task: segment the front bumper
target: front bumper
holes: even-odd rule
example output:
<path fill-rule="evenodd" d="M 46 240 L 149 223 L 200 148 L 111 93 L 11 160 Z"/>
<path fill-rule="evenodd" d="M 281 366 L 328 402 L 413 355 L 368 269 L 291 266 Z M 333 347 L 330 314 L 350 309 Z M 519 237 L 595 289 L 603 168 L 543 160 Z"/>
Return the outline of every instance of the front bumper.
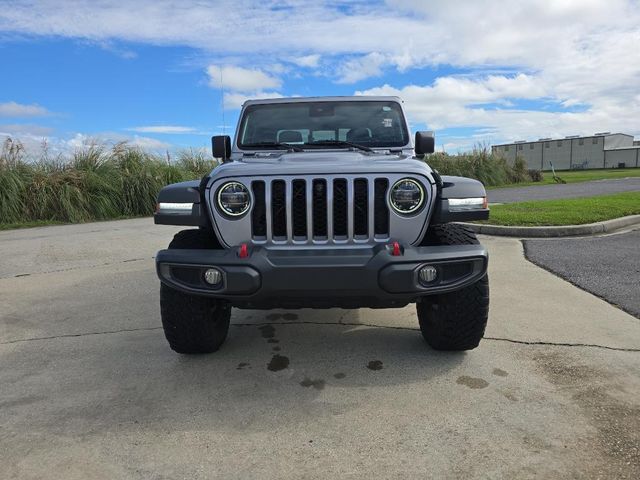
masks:
<path fill-rule="evenodd" d="M 234 306 L 245 308 L 263 308 L 396 307 L 417 301 L 422 296 L 458 290 L 475 282 L 486 273 L 488 258 L 486 250 L 480 245 L 405 247 L 399 256 L 394 256 L 388 246 L 379 245 L 370 247 L 323 249 L 278 249 L 259 247 L 249 247 L 249 257 L 241 258 L 237 249 L 217 250 L 161 250 L 156 257 L 157 272 L 161 281 L 171 287 L 184 292 L 229 300 Z M 437 279 L 426 285 L 420 284 L 418 272 L 423 265 L 434 265 L 438 272 Z M 213 266 L 222 272 L 222 283 L 215 288 L 205 283 L 204 272 Z"/>

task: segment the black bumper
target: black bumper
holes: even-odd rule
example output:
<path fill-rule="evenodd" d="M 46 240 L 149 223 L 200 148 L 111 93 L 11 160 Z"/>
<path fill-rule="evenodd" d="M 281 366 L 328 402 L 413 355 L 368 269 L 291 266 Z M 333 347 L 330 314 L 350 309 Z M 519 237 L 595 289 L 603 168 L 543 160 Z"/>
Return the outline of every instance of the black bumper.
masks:
<path fill-rule="evenodd" d="M 235 306 L 245 308 L 318 308 L 399 307 L 418 300 L 422 296 L 454 291 L 474 283 L 486 273 L 488 254 L 482 245 L 406 247 L 399 256 L 394 256 L 387 246 L 379 245 L 374 247 L 330 249 L 300 249 L 292 248 L 285 250 L 251 247 L 247 258 L 240 258 L 237 249 L 219 250 L 161 250 L 156 257 L 157 272 L 161 281 L 170 287 L 189 293 L 227 299 Z M 426 285 L 420 283 L 418 272 L 423 265 L 434 265 L 438 272 L 436 280 Z M 219 268 L 223 277 L 221 284 L 215 288 L 204 282 L 204 272 L 211 267 Z"/>

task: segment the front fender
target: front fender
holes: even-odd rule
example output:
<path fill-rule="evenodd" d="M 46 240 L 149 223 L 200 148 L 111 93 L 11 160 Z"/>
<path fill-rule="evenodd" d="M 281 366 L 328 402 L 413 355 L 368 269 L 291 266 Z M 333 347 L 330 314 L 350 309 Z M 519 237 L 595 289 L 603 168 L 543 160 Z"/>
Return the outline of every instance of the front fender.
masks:
<path fill-rule="evenodd" d="M 200 226 L 205 227 L 209 225 L 209 221 L 207 215 L 205 206 L 202 202 L 202 197 L 200 193 L 201 180 L 194 180 L 168 185 L 161 190 L 158 196 L 156 210 L 154 216 L 154 223 L 168 225 Z"/>
<path fill-rule="evenodd" d="M 480 220 L 487 220 L 489 217 L 489 210 L 485 200 L 479 208 L 470 208 L 467 210 L 458 210 L 450 204 L 452 199 L 486 199 L 486 191 L 484 186 L 480 181 L 466 177 L 450 176 L 441 176 L 441 185 L 439 189 L 438 201 L 436 203 L 433 217 L 431 222 L 434 224 L 440 224 L 452 222 L 462 222 Z"/>

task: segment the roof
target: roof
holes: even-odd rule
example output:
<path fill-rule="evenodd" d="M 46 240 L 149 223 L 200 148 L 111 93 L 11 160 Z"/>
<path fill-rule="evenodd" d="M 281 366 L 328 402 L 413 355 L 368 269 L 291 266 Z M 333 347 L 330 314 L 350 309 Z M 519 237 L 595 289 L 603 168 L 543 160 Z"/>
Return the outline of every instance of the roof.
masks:
<path fill-rule="evenodd" d="M 520 141 L 515 141 L 507 143 L 499 144 L 492 145 L 492 147 L 498 147 L 516 145 L 521 145 L 535 143 L 552 142 L 556 141 L 569 140 L 584 139 L 606 137 L 621 135 L 633 138 L 633 135 L 621 133 L 602 133 L 598 134 L 583 136 L 567 136 L 559 138 L 542 138 L 537 140 L 527 141 L 526 140 Z"/>
<path fill-rule="evenodd" d="M 244 102 L 243 107 L 251 105 L 260 104 L 296 103 L 316 102 L 347 101 L 387 101 L 403 103 L 402 98 L 395 96 L 370 96 L 360 95 L 358 96 L 333 96 L 311 97 L 287 97 L 263 99 L 258 99 L 248 100 Z"/>

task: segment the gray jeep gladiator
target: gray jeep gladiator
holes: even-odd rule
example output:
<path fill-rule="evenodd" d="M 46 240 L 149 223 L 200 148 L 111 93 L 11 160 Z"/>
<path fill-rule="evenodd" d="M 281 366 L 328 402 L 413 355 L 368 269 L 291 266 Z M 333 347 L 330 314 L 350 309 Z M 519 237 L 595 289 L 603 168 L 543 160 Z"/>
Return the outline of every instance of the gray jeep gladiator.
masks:
<path fill-rule="evenodd" d="M 177 233 L 167 248 L 156 255 L 157 273 L 161 281 L 160 299 L 163 330 L 172 349 L 183 354 L 216 352 L 228 335 L 231 307 L 247 309 L 295 308 L 399 308 L 416 302 L 419 326 L 428 345 L 437 350 L 466 350 L 475 348 L 483 337 L 488 317 L 489 293 L 487 272 L 488 254 L 472 232 L 456 222 L 489 218 L 485 189 L 480 182 L 466 178 L 440 175 L 428 165 L 428 154 L 434 152 L 434 138 L 430 132 L 417 132 L 413 143 L 399 97 L 347 97 L 297 98 L 247 101 L 242 108 L 233 145 L 229 136 L 212 137 L 213 156 L 221 161 L 204 179 L 169 185 L 160 191 L 154 223 L 195 227 Z"/>

